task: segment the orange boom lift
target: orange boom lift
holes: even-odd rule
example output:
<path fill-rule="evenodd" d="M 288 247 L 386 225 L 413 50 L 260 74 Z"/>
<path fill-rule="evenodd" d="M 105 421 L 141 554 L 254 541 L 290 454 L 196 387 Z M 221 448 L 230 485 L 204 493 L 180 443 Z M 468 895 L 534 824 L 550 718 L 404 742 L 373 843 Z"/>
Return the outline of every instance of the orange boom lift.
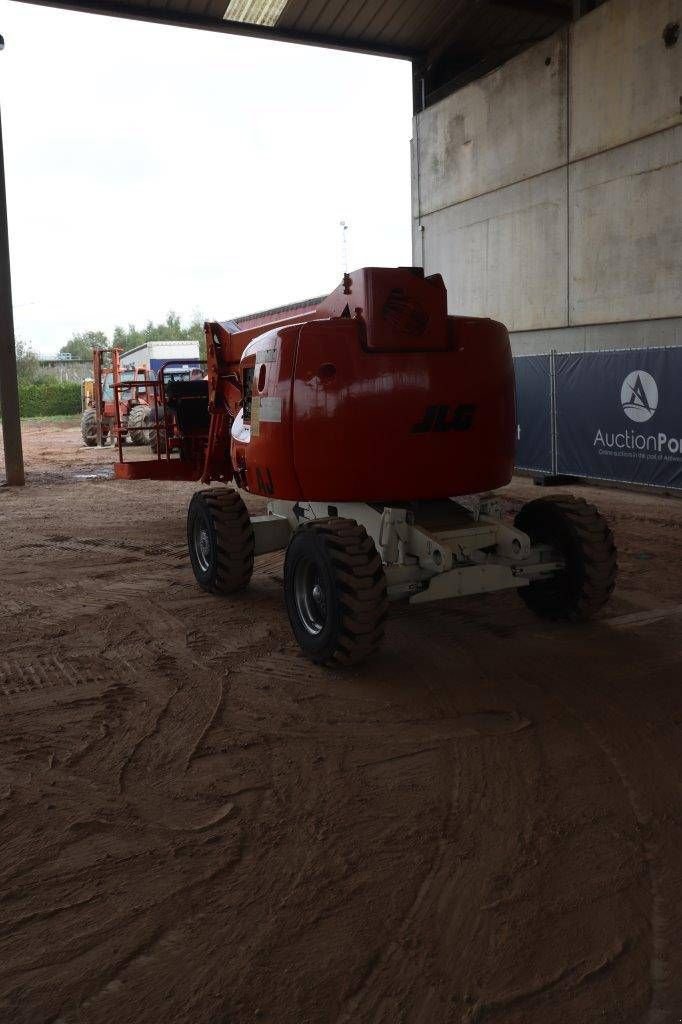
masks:
<path fill-rule="evenodd" d="M 607 523 L 592 505 L 570 496 L 537 499 L 522 507 L 512 527 L 503 522 L 499 505 L 488 493 L 508 483 L 513 473 L 516 424 L 513 366 L 507 329 L 493 320 L 447 315 L 446 291 L 440 275 L 426 277 L 419 268 L 367 268 L 345 275 L 342 284 L 312 313 L 248 331 L 232 332 L 218 322 L 206 323 L 207 380 L 168 383 L 156 400 L 170 411 L 155 427 L 167 437 L 153 461 L 118 464 L 117 475 L 211 481 L 233 485 L 199 490 L 190 501 L 187 528 L 190 559 L 198 584 L 212 593 L 235 594 L 249 583 L 255 554 L 286 548 L 283 590 L 294 635 L 305 653 L 318 663 L 354 663 L 369 654 L 380 643 L 389 600 L 403 599 L 415 604 L 442 598 L 515 588 L 533 611 L 547 618 L 587 619 L 597 612 L 612 593 L 616 575 L 616 549 Z M 239 490 L 266 498 L 267 515 L 250 517 Z"/>

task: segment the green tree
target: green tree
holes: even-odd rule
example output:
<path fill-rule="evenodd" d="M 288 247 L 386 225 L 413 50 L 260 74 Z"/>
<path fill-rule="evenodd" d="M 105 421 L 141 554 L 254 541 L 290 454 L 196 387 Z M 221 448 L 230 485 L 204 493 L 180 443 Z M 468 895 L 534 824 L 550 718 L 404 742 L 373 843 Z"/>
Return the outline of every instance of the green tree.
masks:
<path fill-rule="evenodd" d="M 90 362 L 92 358 L 92 352 L 93 348 L 109 348 L 109 341 L 106 335 L 101 331 L 86 331 L 86 332 L 73 334 L 67 343 L 61 347 L 60 353 L 71 355 L 72 359 L 85 362 Z"/>
<path fill-rule="evenodd" d="M 111 341 L 102 331 L 89 331 L 73 335 L 59 352 L 71 354 L 72 359 L 89 362 L 92 356 L 92 348 L 120 347 L 124 352 L 153 341 L 186 340 L 196 340 L 199 344 L 202 359 L 205 354 L 203 330 L 203 318 L 197 313 L 185 328 L 177 312 L 170 310 L 162 322 L 156 324 L 150 320 L 144 327 L 140 328 L 130 322 L 126 328 L 120 325 L 115 327 Z"/>
<path fill-rule="evenodd" d="M 187 327 L 183 327 L 180 317 L 171 309 L 163 322 L 155 324 L 150 320 L 143 328 L 139 329 L 133 324 L 129 324 L 127 328 L 118 325 L 114 330 L 112 342 L 113 346 L 122 348 L 124 352 L 141 345 L 156 341 L 185 340 L 195 340 L 199 342 L 201 354 L 203 351 L 203 319 L 197 313 Z"/>
<path fill-rule="evenodd" d="M 30 384 L 34 382 L 36 378 L 39 365 L 38 357 L 32 347 L 31 343 L 20 338 L 15 338 L 15 344 L 17 371 L 17 379 L 20 384 Z"/>

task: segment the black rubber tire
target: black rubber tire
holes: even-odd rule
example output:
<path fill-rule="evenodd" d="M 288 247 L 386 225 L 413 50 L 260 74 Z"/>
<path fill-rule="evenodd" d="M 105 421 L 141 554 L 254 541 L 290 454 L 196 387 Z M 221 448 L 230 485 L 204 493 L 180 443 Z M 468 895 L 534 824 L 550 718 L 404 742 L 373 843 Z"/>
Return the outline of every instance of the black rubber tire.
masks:
<path fill-rule="evenodd" d="M 166 435 L 165 430 L 160 430 L 157 435 L 157 430 L 149 428 L 149 442 L 150 448 L 153 454 L 161 453 L 165 455 L 166 449 Z M 151 407 L 148 416 L 148 423 L 150 426 L 156 422 L 163 423 L 165 414 L 163 406 L 159 406 L 157 410 Z"/>
<path fill-rule="evenodd" d="M 230 594 L 245 588 L 251 579 L 254 559 L 254 532 L 247 509 L 240 495 L 234 490 L 226 488 L 214 488 L 194 493 L 189 506 L 187 521 L 187 537 L 191 563 L 196 580 L 203 589 L 213 594 Z"/>
<path fill-rule="evenodd" d="M 97 446 L 97 419 L 95 409 L 89 408 L 84 411 L 81 420 L 81 433 L 84 444 L 89 447 Z M 107 439 L 109 431 L 107 426 L 102 425 L 102 442 L 105 443 Z"/>
<path fill-rule="evenodd" d="M 137 405 L 130 410 L 127 421 L 128 433 L 128 437 L 131 443 L 136 446 L 140 446 L 148 443 L 148 431 L 142 428 L 148 425 L 148 418 L 149 410 L 147 406 Z"/>
<path fill-rule="evenodd" d="M 515 518 L 515 526 L 530 536 L 531 542 L 549 544 L 565 562 L 565 569 L 546 580 L 533 582 L 517 591 L 531 610 L 540 617 L 553 620 L 585 621 L 595 616 L 606 603 L 614 590 L 617 574 L 617 552 L 612 533 L 606 521 L 596 508 L 583 499 L 568 495 L 545 497 L 531 501 L 522 508 Z"/>
<path fill-rule="evenodd" d="M 89 447 L 97 446 L 96 414 L 94 410 L 90 409 L 86 409 L 81 418 L 81 433 L 84 444 Z"/>
<path fill-rule="evenodd" d="M 317 664 L 334 665 L 357 664 L 373 652 L 382 640 L 388 607 L 386 580 L 382 563 L 374 544 L 364 528 L 351 519 L 329 518 L 302 525 L 293 536 L 287 548 L 284 571 L 284 584 L 286 607 L 294 635 L 304 654 Z M 301 599 L 296 600 L 297 583 L 307 572 L 314 574 L 315 586 L 321 587 L 321 601 L 315 604 L 319 617 L 319 631 L 314 634 L 305 625 L 305 613 L 300 609 Z"/>

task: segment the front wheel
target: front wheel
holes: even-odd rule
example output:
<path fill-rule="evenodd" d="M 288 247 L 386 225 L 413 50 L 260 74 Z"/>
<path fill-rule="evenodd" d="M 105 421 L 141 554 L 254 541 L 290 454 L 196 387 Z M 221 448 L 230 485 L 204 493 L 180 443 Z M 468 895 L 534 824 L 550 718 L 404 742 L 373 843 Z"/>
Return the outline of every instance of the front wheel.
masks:
<path fill-rule="evenodd" d="M 81 423 L 81 433 L 84 444 L 89 447 L 93 447 L 97 445 L 97 419 L 96 410 L 89 408 L 82 414 Z M 106 443 L 108 432 L 108 426 L 102 423 L 102 444 Z"/>
<path fill-rule="evenodd" d="M 582 621 L 592 618 L 606 603 L 614 589 L 617 575 L 617 552 L 612 533 L 606 521 L 596 508 L 582 499 L 568 495 L 536 499 L 523 506 L 515 520 L 515 526 L 529 536 L 533 544 L 547 544 L 564 564 L 563 568 L 548 579 L 534 581 L 517 591 L 530 609 L 542 618 Z"/>
<path fill-rule="evenodd" d="M 388 606 L 386 583 L 382 562 L 364 527 L 349 519 L 330 518 L 312 522 L 299 528 L 289 543 L 284 566 L 284 583 L 286 607 L 295 637 L 305 655 L 318 664 L 355 664 L 371 654 L 382 639 Z"/>
<path fill-rule="evenodd" d="M 203 589 L 216 594 L 229 594 L 248 586 L 253 571 L 254 551 L 254 533 L 248 511 L 241 497 L 236 491 L 226 488 L 215 488 L 194 493 L 190 503 L 187 521 L 187 535 L 190 558 L 195 578 Z"/>

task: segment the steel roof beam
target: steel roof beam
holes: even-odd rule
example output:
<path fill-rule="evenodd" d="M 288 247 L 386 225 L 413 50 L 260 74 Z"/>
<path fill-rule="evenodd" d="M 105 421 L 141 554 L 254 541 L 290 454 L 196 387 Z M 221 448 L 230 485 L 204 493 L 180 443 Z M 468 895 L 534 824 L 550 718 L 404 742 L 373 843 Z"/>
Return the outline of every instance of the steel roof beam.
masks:
<path fill-rule="evenodd" d="M 12 300 L 9 247 L 2 136 L 2 126 L 0 120 L 0 399 L 3 434 L 4 458 L 6 470 L 6 484 L 12 486 L 22 486 L 25 482 L 21 430 Z"/>
<path fill-rule="evenodd" d="M 555 19 L 560 22 L 572 21 L 573 15 L 572 8 L 554 0 L 490 0 L 492 6 L 510 8 Z"/>
<path fill-rule="evenodd" d="M 14 0 L 18 2 L 78 12 L 116 17 L 228 34 L 356 52 L 372 55 L 413 61 L 422 57 L 421 51 L 369 43 L 340 36 L 307 33 L 291 29 L 264 26 L 234 21 L 228 21 L 166 8 L 150 8 L 140 4 L 129 4 L 112 0 L 103 0 L 97 3 L 74 0 Z"/>

